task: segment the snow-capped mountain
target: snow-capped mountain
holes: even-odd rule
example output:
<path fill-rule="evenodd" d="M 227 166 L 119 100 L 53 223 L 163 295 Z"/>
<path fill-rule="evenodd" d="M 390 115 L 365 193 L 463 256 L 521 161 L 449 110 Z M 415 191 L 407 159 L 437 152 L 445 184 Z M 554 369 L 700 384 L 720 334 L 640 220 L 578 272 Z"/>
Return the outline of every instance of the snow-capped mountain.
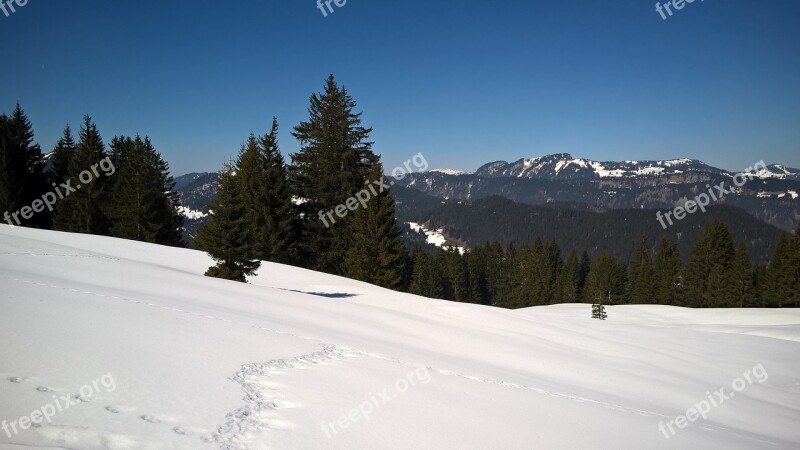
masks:
<path fill-rule="evenodd" d="M 501 161 L 489 163 L 478 169 L 474 174 L 483 177 L 509 177 L 546 179 L 617 178 L 679 175 L 696 172 L 716 174 L 722 174 L 727 172 L 708 165 L 698 160 L 686 158 L 678 159 L 653 161 L 649 160 L 616 162 L 612 161 L 600 162 L 582 158 L 574 158 L 571 154 L 562 153 L 527 159 L 522 159 L 512 163 Z"/>

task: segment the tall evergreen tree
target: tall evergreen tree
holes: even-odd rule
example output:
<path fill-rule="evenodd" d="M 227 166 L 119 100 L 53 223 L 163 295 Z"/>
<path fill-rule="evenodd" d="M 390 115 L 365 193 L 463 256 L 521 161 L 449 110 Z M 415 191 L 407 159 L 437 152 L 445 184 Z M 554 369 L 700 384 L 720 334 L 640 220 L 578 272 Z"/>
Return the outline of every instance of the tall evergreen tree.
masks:
<path fill-rule="evenodd" d="M 718 220 L 713 220 L 704 226 L 697 241 L 692 248 L 685 270 L 685 278 L 687 287 L 686 298 L 688 306 L 699 307 L 728 307 L 733 305 L 736 294 L 733 281 L 733 263 L 735 256 L 735 249 L 731 233 L 726 225 Z"/>
<path fill-rule="evenodd" d="M 757 299 L 755 294 L 755 290 L 753 274 L 753 269 L 751 265 L 748 251 L 744 241 L 740 241 L 735 253 L 735 257 L 732 266 L 732 280 L 734 284 L 735 296 L 732 300 L 732 306 L 743 307 L 751 307 L 757 305 Z"/>
<path fill-rule="evenodd" d="M 654 280 L 655 284 L 654 295 L 656 304 L 679 306 L 683 304 L 683 289 L 682 266 L 676 241 L 664 236 L 659 243 L 655 263 L 655 273 Z"/>
<path fill-rule="evenodd" d="M 338 86 L 332 74 L 327 80 L 323 94 L 312 94 L 310 100 L 309 119 L 296 126 L 292 134 L 301 144 L 300 152 L 292 155 L 292 164 L 290 175 L 296 194 L 305 201 L 301 206 L 303 220 L 304 266 L 335 274 L 342 274 L 344 268 L 341 263 L 353 243 L 352 214 L 346 215 L 342 218 L 337 216 L 328 229 L 322 221 L 320 215 L 341 205 L 363 187 L 371 170 L 378 159 L 371 149 L 373 144 L 368 139 L 372 129 L 361 126 L 361 113 L 355 113 L 356 104 L 345 88 Z"/>
<path fill-rule="evenodd" d="M 578 258 L 576 253 L 573 249 L 559 273 L 556 283 L 555 292 L 555 301 L 562 303 L 576 303 L 580 301 L 580 270 Z"/>
<path fill-rule="evenodd" d="M 629 265 L 628 286 L 628 299 L 629 303 L 636 304 L 653 303 L 655 289 L 653 265 L 650 248 L 648 244 L 647 236 L 643 235 L 636 245 Z"/>
<path fill-rule="evenodd" d="M 96 126 L 90 117 L 86 115 L 80 131 L 80 139 L 75 153 L 68 166 L 68 181 L 75 190 L 57 203 L 54 221 L 54 229 L 62 231 L 106 235 L 108 231 L 108 220 L 104 212 L 107 208 L 109 197 L 108 180 L 103 177 L 93 178 L 85 185 L 80 181 L 80 174 L 90 169 L 92 165 L 97 164 L 107 156 L 104 143 Z"/>
<path fill-rule="evenodd" d="M 73 159 L 77 150 L 77 146 L 72 135 L 71 129 L 68 124 L 64 130 L 62 137 L 58 141 L 50 157 L 50 174 L 51 182 L 59 185 L 67 181 L 70 161 Z"/>
<path fill-rule="evenodd" d="M 406 250 L 400 235 L 400 230 L 395 217 L 395 202 L 389 190 L 381 192 L 376 188 L 377 195 L 369 200 L 364 207 L 360 206 L 354 211 L 352 225 L 353 243 L 345 254 L 344 264 L 346 276 L 392 289 L 399 289 L 403 283 L 405 254 Z M 383 180 L 382 165 L 376 162 L 369 179 Z"/>
<path fill-rule="evenodd" d="M 175 182 L 169 173 L 168 165 L 156 150 L 149 138 L 114 137 L 111 144 L 111 154 L 118 172 L 110 183 L 110 200 L 106 209 L 106 214 L 109 219 L 111 236 L 173 246 L 182 246 L 182 218 L 178 212 L 179 199 L 174 189 Z"/>
<path fill-rule="evenodd" d="M 766 305 L 772 307 L 782 307 L 792 304 L 793 292 L 793 285 L 796 285 L 795 273 L 796 269 L 793 265 L 793 261 L 797 259 L 797 251 L 794 247 L 793 243 L 797 238 L 792 239 L 787 233 L 782 233 L 774 253 L 767 270 L 766 279 L 763 288 L 763 294 L 766 300 Z"/>
<path fill-rule="evenodd" d="M 34 144 L 34 133 L 32 125 L 18 102 L 11 116 L 0 115 L 0 212 L 7 212 L 13 225 L 18 225 L 43 228 L 49 227 L 51 216 L 47 210 L 35 211 L 31 208 L 33 203 L 50 189 L 45 169 L 45 159 L 38 144 Z"/>
<path fill-rule="evenodd" d="M 246 276 L 251 275 L 259 268 L 260 262 L 254 258 L 254 251 L 251 246 L 254 238 L 252 229 L 247 221 L 244 203 L 240 190 L 240 185 L 235 179 L 230 166 L 226 166 L 219 178 L 217 193 L 217 197 L 212 208 L 211 221 L 206 225 L 200 228 L 195 243 L 196 247 L 208 253 L 218 263 L 206 272 L 206 276 L 214 277 L 242 282 L 246 282 Z"/>
<path fill-rule="evenodd" d="M 625 291 L 625 268 L 616 262 L 614 256 L 610 253 L 604 253 L 597 257 L 593 262 L 586 281 L 585 292 L 585 300 L 597 304 L 602 304 L 611 305 L 624 303 Z"/>
<path fill-rule="evenodd" d="M 442 298 L 444 294 L 443 281 L 441 272 L 435 263 L 435 255 L 429 254 L 417 248 L 412 256 L 413 264 L 413 272 L 409 291 L 413 294 L 431 298 Z"/>

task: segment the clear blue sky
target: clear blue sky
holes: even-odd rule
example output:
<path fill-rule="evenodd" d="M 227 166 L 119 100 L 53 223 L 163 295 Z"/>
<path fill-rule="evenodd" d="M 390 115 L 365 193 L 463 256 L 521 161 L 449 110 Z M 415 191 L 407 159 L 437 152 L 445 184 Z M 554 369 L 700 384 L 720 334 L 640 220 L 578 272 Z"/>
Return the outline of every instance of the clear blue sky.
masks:
<path fill-rule="evenodd" d="M 418 1 L 352 0 L 325 18 L 312 0 L 256 1 L 184 1 L 30 0 L 8 18 L 0 13 L 1 111 L 10 111 L 18 99 L 33 122 L 38 142 L 49 152 L 67 122 L 76 130 L 84 113 L 92 115 L 108 143 L 114 134 L 148 134 L 171 165 L 174 174 L 218 169 L 227 156 L 235 155 L 249 132 L 265 133 L 274 114 L 280 119 L 282 150 L 287 154 L 300 148 L 289 132 L 306 114 L 309 94 L 321 90 L 326 76 L 332 72 L 356 99 L 387 169 L 422 151 L 432 166 L 473 170 L 483 163 L 560 152 L 601 160 L 656 159 L 689 156 L 731 170 L 742 169 L 761 159 L 800 167 L 800 0 L 697 0 L 663 21 L 650 0 L 568 1 Z"/>

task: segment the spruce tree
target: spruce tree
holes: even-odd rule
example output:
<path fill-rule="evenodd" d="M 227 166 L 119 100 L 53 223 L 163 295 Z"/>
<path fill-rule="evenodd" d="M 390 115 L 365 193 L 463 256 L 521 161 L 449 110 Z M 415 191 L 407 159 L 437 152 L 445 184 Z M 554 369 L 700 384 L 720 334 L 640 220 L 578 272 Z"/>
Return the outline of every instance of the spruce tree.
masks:
<path fill-rule="evenodd" d="M 607 316 L 604 305 L 601 303 L 597 303 L 599 304 L 593 304 L 592 307 L 592 318 L 593 318 L 601 320 L 606 320 Z"/>
<path fill-rule="evenodd" d="M 664 236 L 659 243 L 655 263 L 655 284 L 654 295 L 656 304 L 680 306 L 678 305 L 683 305 L 683 291 L 682 266 L 676 241 Z"/>
<path fill-rule="evenodd" d="M 688 306 L 697 307 L 710 307 L 714 308 L 734 306 L 734 299 L 736 295 L 733 280 L 733 263 L 735 256 L 735 248 L 731 234 L 727 226 L 719 220 L 713 220 L 704 226 L 697 240 L 692 248 L 685 270 L 685 278 L 687 287 L 686 298 Z"/>
<path fill-rule="evenodd" d="M 651 254 L 646 235 L 643 235 L 636 245 L 629 265 L 628 286 L 628 302 L 632 304 L 654 303 L 654 293 L 655 289 L 653 264 Z"/>
<path fill-rule="evenodd" d="M 576 252 L 573 250 L 559 273 L 556 283 L 555 292 L 555 301 L 561 303 L 576 303 L 580 301 L 580 270 L 578 258 Z"/>
<path fill-rule="evenodd" d="M 587 278 L 585 289 L 585 300 L 597 304 L 619 304 L 624 303 L 625 287 L 625 267 L 617 263 L 612 253 L 605 253 L 598 256 L 593 262 Z"/>
<path fill-rule="evenodd" d="M 246 276 L 251 275 L 257 270 L 261 262 L 254 258 L 252 243 L 254 239 L 253 232 L 247 220 L 243 197 L 240 191 L 240 185 L 236 180 L 232 172 L 233 168 L 229 165 L 224 168 L 218 180 L 217 197 L 212 207 L 211 221 L 200 228 L 194 245 L 209 254 L 217 264 L 209 268 L 205 275 L 208 276 L 242 282 L 246 282 Z"/>
<path fill-rule="evenodd" d="M 772 307 L 783 307 L 793 303 L 794 291 L 796 284 L 796 267 L 794 263 L 797 258 L 797 249 L 795 248 L 797 237 L 792 238 L 784 231 L 781 235 L 772 258 L 769 264 L 763 289 L 763 293 L 766 301 L 766 305 Z"/>
<path fill-rule="evenodd" d="M 400 230 L 395 217 L 395 202 L 389 190 L 381 191 L 376 187 L 377 195 L 369 199 L 364 207 L 359 204 L 353 215 L 352 226 L 353 242 L 345 255 L 344 264 L 346 276 L 391 289 L 399 289 L 403 282 L 404 275 L 405 247 L 400 236 Z M 383 180 L 382 165 L 375 163 L 369 179 Z"/>
<path fill-rule="evenodd" d="M 736 249 L 735 258 L 732 264 L 732 279 L 734 284 L 735 296 L 732 300 L 733 306 L 741 307 L 751 307 L 757 305 L 757 299 L 755 293 L 753 273 L 753 269 L 751 265 L 748 251 L 744 241 L 741 241 Z"/>
<path fill-rule="evenodd" d="M 75 191 L 70 193 L 65 193 L 66 197 L 57 204 L 54 222 L 54 229 L 61 231 L 106 235 L 108 231 L 108 220 L 105 213 L 110 197 L 108 190 L 109 182 L 101 173 L 99 177 L 91 179 L 85 186 L 80 180 L 80 174 L 85 171 L 90 171 L 91 166 L 98 163 L 107 156 L 102 138 L 91 118 L 86 114 L 80 133 L 80 139 L 75 153 L 68 166 L 68 182 Z"/>
<path fill-rule="evenodd" d="M 440 269 L 435 263 L 435 255 L 427 253 L 417 248 L 412 256 L 413 266 L 413 272 L 409 291 L 413 294 L 431 298 L 441 299 L 444 293 L 442 275 Z"/>
<path fill-rule="evenodd" d="M 11 218 L 11 225 L 45 228 L 49 227 L 51 216 L 50 212 L 42 207 L 40 211 L 32 210 L 33 202 L 41 197 L 50 188 L 45 170 L 45 159 L 38 144 L 34 144 L 34 131 L 31 123 L 18 102 L 10 117 L 4 115 L 0 115 L 0 212 L 6 212 Z"/>
<path fill-rule="evenodd" d="M 369 174 L 378 159 L 371 149 L 373 144 L 368 139 L 372 129 L 361 126 L 361 113 L 355 113 L 356 104 L 345 88 L 339 87 L 332 75 L 327 80 L 323 93 L 311 95 L 308 120 L 296 126 L 292 134 L 301 144 L 300 152 L 292 155 L 291 179 L 297 196 L 303 200 L 301 207 L 303 222 L 303 265 L 318 270 L 336 274 L 343 274 L 344 268 L 342 262 L 353 241 L 354 235 L 352 227 L 353 213 L 341 217 L 335 216 L 334 223 L 325 224 L 322 219 L 324 213 L 344 204 L 346 200 L 363 188 Z"/>
<path fill-rule="evenodd" d="M 68 178 L 69 165 L 77 150 L 77 146 L 72 135 L 71 129 L 68 124 L 64 129 L 62 137 L 58 141 L 49 159 L 50 163 L 50 174 L 51 182 L 59 185 L 65 182 Z"/>
<path fill-rule="evenodd" d="M 173 246 L 182 246 L 182 218 L 178 212 L 179 202 L 178 196 L 174 189 L 175 182 L 169 173 L 168 165 L 156 150 L 148 138 L 115 137 L 111 144 L 111 156 L 118 172 L 110 184 L 110 200 L 105 211 L 110 223 L 109 235 L 116 237 Z"/>
<path fill-rule="evenodd" d="M 237 171 L 246 205 L 248 220 L 255 231 L 256 254 L 260 260 L 289 264 L 295 264 L 299 261 L 298 218 L 289 184 L 287 167 L 278 145 L 278 126 L 277 119 L 273 118 L 271 131 L 258 139 L 251 135 L 241 152 L 237 164 Z"/>

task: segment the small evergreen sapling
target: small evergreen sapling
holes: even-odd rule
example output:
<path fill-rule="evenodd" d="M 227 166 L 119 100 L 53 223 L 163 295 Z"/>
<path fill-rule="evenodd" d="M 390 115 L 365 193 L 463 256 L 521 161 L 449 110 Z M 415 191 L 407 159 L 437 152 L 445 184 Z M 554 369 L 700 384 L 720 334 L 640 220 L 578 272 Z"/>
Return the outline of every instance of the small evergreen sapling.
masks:
<path fill-rule="evenodd" d="M 596 304 L 592 304 L 592 318 L 597 319 L 604 320 L 608 317 L 605 311 L 604 305 L 600 303 Z"/>

